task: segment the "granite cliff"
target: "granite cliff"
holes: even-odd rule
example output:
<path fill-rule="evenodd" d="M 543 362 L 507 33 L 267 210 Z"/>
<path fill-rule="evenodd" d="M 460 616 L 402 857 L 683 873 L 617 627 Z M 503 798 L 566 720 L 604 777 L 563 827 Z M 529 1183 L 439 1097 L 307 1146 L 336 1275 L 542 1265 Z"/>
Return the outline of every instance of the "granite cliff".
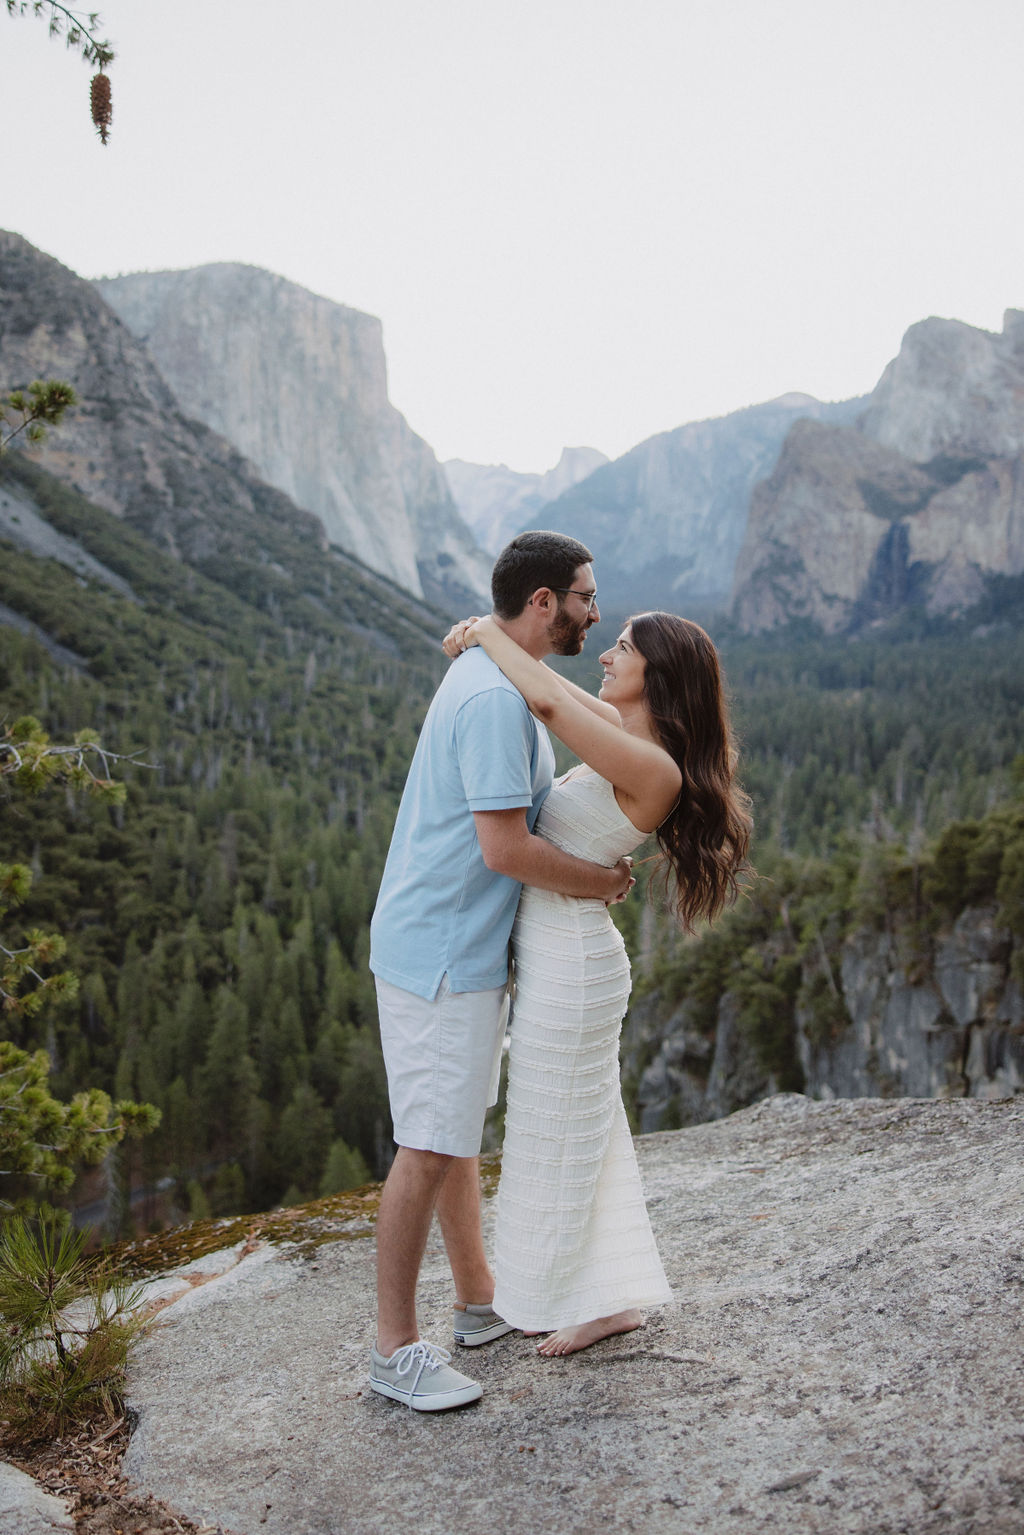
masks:
<path fill-rule="evenodd" d="M 488 591 L 490 565 L 458 514 L 442 470 L 433 453 L 389 401 L 380 320 L 314 294 L 265 270 L 226 262 L 183 271 L 132 274 L 98 281 L 95 287 L 145 349 L 185 415 L 202 422 L 234 445 L 256 468 L 260 476 L 322 522 L 328 540 L 414 594 L 457 606 Z"/>
<path fill-rule="evenodd" d="M 863 926 L 852 931 L 832 957 L 819 945 L 801 961 L 792 1020 L 793 1040 L 805 1092 L 816 1098 L 911 1097 L 998 1099 L 1024 1093 L 1024 991 L 1021 984 L 1021 943 L 999 920 L 996 906 L 969 907 L 929 941 Z M 658 992 L 633 1002 L 623 1039 L 623 1068 L 635 1080 L 638 1121 L 644 1131 L 720 1117 L 778 1090 L 778 1078 L 766 1065 L 759 1039 L 744 1027 L 738 993 L 727 989 L 720 998 L 710 1031 L 690 1001 L 668 1012 Z"/>
<path fill-rule="evenodd" d="M 721 608 L 728 603 L 736 561 L 746 528 L 751 490 L 772 468 L 792 424 L 805 418 L 826 423 L 850 422 L 864 403 L 858 400 L 826 405 L 804 394 L 790 394 L 713 420 L 688 424 L 648 439 L 617 460 L 602 467 L 552 501 L 543 511 L 544 522 L 582 539 L 594 550 L 603 604 L 611 612 L 642 606 Z"/>
<path fill-rule="evenodd" d="M 6 387 L 19 387 L 38 377 L 65 379 L 73 385 L 81 402 L 31 455 L 43 468 L 140 531 L 178 558 L 197 561 L 260 557 L 261 543 L 277 531 L 314 549 L 326 547 L 318 520 L 261 480 L 252 465 L 222 437 L 184 415 L 149 356 L 91 285 L 17 234 L 0 232 L 0 374 Z"/>
<path fill-rule="evenodd" d="M 992 577 L 1024 574 L 1024 314 L 1009 310 L 1000 336 L 953 321 L 932 318 L 912 327 L 856 423 L 838 428 L 799 422 L 788 435 L 773 471 L 753 492 L 746 535 L 736 564 L 732 611 L 741 628 L 753 632 L 772 629 L 795 618 L 806 619 L 830 633 L 892 616 L 911 602 L 934 614 L 960 614 L 983 599 Z"/>
<path fill-rule="evenodd" d="M 909 327 L 897 357 L 887 366 L 858 424 L 863 434 L 921 463 L 944 455 L 951 458 L 977 455 L 994 458 L 1014 457 L 1024 451 L 1024 312 L 1006 310 L 1002 333 L 991 333 L 954 320 L 933 317 Z"/>

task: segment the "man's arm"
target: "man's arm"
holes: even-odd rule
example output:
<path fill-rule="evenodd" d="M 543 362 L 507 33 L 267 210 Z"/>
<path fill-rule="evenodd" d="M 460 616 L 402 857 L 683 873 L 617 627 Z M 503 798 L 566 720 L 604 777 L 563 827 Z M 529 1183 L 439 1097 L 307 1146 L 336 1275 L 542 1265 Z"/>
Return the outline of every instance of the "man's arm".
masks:
<path fill-rule="evenodd" d="M 623 859 L 610 868 L 578 858 L 533 835 L 527 827 L 525 807 L 516 809 L 472 812 L 485 865 L 494 872 L 504 874 L 524 884 L 574 897 L 599 899 L 611 904 L 623 899 L 632 883 L 629 864 Z"/>

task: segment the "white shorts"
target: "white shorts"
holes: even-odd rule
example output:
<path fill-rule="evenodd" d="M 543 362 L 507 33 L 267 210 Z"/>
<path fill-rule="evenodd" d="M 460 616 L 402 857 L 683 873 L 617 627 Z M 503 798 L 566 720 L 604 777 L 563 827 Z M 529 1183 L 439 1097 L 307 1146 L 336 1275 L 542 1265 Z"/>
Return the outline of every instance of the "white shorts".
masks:
<path fill-rule="evenodd" d="M 497 1101 L 502 1046 L 507 1022 L 506 988 L 452 994 L 445 975 L 435 999 L 429 1001 L 375 977 L 382 1047 L 386 1067 L 395 1142 L 400 1146 L 471 1158 L 479 1153 L 486 1109 Z"/>

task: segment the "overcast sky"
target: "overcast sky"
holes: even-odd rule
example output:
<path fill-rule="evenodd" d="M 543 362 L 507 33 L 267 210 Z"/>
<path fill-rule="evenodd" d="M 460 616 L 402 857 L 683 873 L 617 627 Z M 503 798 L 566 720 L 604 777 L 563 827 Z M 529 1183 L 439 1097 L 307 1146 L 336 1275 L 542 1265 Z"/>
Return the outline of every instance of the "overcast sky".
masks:
<path fill-rule="evenodd" d="M 0 20 L 0 76 L 5 126 L 0 220 L 86 277 L 227 260 L 256 264 L 382 319 L 392 400 L 439 455 L 536 471 L 552 466 L 564 444 L 596 446 L 613 457 L 656 432 L 798 389 L 831 400 L 868 391 L 913 321 L 934 313 L 999 330 L 1005 307 L 1024 307 L 1024 200 L 1021 196 L 1024 10 L 1021 0 L 330 0 L 92 0 L 115 47 L 113 140 L 102 149 L 88 120 L 88 68 L 32 18 Z"/>

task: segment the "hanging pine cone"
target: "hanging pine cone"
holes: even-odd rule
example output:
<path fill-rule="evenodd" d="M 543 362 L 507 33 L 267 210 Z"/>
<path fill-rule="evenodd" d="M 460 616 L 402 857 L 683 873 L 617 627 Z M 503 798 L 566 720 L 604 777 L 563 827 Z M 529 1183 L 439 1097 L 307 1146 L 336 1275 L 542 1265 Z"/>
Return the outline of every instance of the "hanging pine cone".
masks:
<path fill-rule="evenodd" d="M 107 143 L 112 117 L 112 108 L 111 87 L 109 77 L 101 71 L 91 80 L 91 112 L 92 120 L 98 131 L 103 144 Z"/>

